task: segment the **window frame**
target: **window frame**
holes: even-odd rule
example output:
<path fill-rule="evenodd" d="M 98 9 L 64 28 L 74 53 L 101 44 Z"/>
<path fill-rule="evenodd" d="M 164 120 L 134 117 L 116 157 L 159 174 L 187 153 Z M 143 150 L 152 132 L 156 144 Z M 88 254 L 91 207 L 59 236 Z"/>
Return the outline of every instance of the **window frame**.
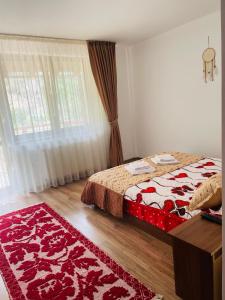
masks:
<path fill-rule="evenodd" d="M 68 126 L 64 127 L 60 121 L 60 115 L 61 113 L 59 108 L 60 104 L 60 99 L 58 98 L 58 94 L 56 85 L 57 77 L 61 72 L 72 72 L 63 70 L 65 71 L 60 70 L 56 73 L 54 69 L 53 62 L 54 57 L 49 56 L 45 56 L 46 61 L 49 67 L 47 73 L 42 70 L 38 71 L 41 72 L 43 77 L 44 91 L 47 110 L 49 119 L 49 123 L 50 129 L 45 130 L 41 131 L 34 131 L 34 127 L 31 127 L 34 132 L 30 132 L 18 134 L 16 132 L 16 128 L 13 121 L 12 111 L 10 107 L 9 99 L 9 95 L 6 88 L 5 89 L 7 103 L 5 107 L 9 116 L 6 121 L 7 125 L 6 125 L 13 134 L 16 143 L 24 142 L 28 142 L 33 140 L 34 138 L 45 139 L 51 138 L 51 137 L 54 132 L 62 132 L 69 131 L 80 128 L 85 127 L 85 124 L 79 124 L 72 126 Z M 82 91 L 85 93 L 85 89 L 83 86 L 83 82 L 82 77 L 84 72 L 81 66 L 81 71 L 77 77 L 80 82 Z M 11 79 L 7 71 L 6 70 L 3 74 L 3 81 Z M 79 58 L 81 65 L 83 64 L 82 59 L 84 58 L 80 57 Z M 48 96 L 46 91 L 46 87 L 48 87 Z M 62 56 L 62 60 L 67 57 Z M 74 58 L 77 59 L 77 57 Z"/>

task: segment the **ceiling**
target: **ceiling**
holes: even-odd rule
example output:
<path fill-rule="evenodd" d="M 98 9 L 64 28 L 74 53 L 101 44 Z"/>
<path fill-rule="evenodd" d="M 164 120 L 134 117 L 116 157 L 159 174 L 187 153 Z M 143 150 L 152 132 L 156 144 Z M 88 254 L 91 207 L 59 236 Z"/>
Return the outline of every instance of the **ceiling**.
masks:
<path fill-rule="evenodd" d="M 143 40 L 200 17 L 220 9 L 220 0 L 0 0 L 0 33 L 22 34 L 80 39 L 90 39 L 109 40 L 127 43 L 134 43 Z"/>

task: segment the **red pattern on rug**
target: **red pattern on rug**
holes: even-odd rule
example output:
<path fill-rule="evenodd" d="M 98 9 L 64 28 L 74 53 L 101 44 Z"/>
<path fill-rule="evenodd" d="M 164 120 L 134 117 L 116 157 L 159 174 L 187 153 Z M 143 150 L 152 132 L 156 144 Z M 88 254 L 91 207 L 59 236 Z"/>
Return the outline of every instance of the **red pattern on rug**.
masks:
<path fill-rule="evenodd" d="M 34 300 L 61 300 L 104 299 L 102 300 L 128 299 L 147 300 L 156 297 L 154 293 L 125 271 L 114 261 L 70 224 L 53 210 L 43 203 L 4 215 L 0 217 L 0 239 L 1 243 L 0 254 L 0 270 L 12 300 L 21 300 L 25 299 Z"/>

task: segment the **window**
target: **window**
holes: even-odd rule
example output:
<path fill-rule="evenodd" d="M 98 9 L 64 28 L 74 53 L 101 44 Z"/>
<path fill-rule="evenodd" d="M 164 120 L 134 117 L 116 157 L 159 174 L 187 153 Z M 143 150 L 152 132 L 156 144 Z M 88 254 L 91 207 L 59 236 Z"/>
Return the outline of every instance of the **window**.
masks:
<path fill-rule="evenodd" d="M 71 127 L 79 125 L 82 125 L 83 122 L 82 117 L 84 113 L 82 107 L 82 102 L 84 102 L 84 98 L 83 91 L 78 87 L 82 85 L 80 77 L 75 75 L 73 72 L 67 71 L 59 72 L 56 79 L 56 89 L 58 106 L 60 126 L 62 128 Z M 74 99 L 79 99 L 79 101 L 74 101 Z M 79 116 L 79 120 L 78 117 L 76 117 Z"/>
<path fill-rule="evenodd" d="M 92 74 L 86 43 L 78 43 L 38 40 L 17 40 L 0 38 L 0 138 L 6 150 L 8 164 L 3 169 L 8 168 L 8 178 L 0 171 L 0 188 L 1 186 L 1 174 L 3 174 L 4 180 L 14 186 L 22 192 L 40 191 L 50 186 L 56 186 L 91 174 L 107 167 L 109 140 L 109 128 L 107 120 Z M 0 146 L 0 162 L 3 153 Z"/>
<path fill-rule="evenodd" d="M 39 72 L 32 74 L 19 72 L 9 73 L 5 79 L 5 83 L 8 99 L 12 120 L 15 135 L 21 135 L 29 133 L 33 133 L 47 131 L 51 129 L 51 125 L 49 115 L 48 107 L 45 93 L 43 73 Z"/>
<path fill-rule="evenodd" d="M 86 57 L 67 57 L 62 55 L 58 56 L 52 55 L 34 56 L 33 54 L 23 55 L 15 54 L 12 60 L 8 54 L 2 55 L 3 63 L 3 74 L 11 118 L 12 126 L 15 136 L 20 137 L 28 137 L 35 134 L 56 132 L 62 129 L 70 128 L 87 125 L 90 121 L 93 112 L 90 108 L 90 102 L 93 106 L 93 100 L 88 98 L 87 85 L 90 84 L 90 79 L 87 80 L 85 72 L 85 65 L 87 69 Z M 96 91 L 92 84 L 91 88 L 94 93 L 90 96 L 95 98 L 96 104 L 91 108 L 94 109 L 98 104 L 98 109 L 102 110 L 100 101 Z M 103 110 L 100 114 L 104 115 Z"/>

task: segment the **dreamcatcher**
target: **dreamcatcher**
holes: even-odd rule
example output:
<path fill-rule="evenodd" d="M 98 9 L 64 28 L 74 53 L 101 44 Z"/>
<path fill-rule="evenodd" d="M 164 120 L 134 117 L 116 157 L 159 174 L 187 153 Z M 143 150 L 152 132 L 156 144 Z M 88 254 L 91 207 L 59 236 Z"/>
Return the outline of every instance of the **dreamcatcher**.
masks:
<path fill-rule="evenodd" d="M 203 69 L 205 82 L 207 82 L 209 80 L 214 81 L 214 74 L 216 67 L 216 63 L 215 59 L 216 55 L 216 52 L 214 48 L 209 47 L 209 36 L 208 38 L 208 48 L 206 48 L 203 52 L 202 56 L 203 62 Z"/>

